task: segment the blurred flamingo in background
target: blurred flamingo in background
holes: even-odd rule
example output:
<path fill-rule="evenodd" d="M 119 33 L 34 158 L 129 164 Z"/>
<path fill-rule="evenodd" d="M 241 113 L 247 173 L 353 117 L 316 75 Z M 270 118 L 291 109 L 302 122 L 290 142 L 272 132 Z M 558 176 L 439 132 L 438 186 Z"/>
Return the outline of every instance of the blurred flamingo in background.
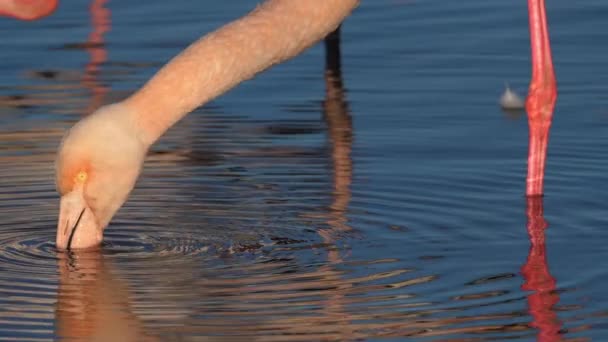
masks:
<path fill-rule="evenodd" d="M 91 95 L 83 112 L 89 114 L 102 105 L 109 89 L 98 80 L 100 72 L 100 66 L 107 61 L 107 52 L 105 48 L 104 36 L 110 29 L 111 23 L 109 10 L 105 6 L 109 0 L 91 0 L 89 10 L 92 30 L 86 42 L 70 44 L 71 48 L 84 49 L 89 53 L 90 58 L 82 73 L 78 75 L 82 87 L 87 89 Z M 40 19 L 50 14 L 57 9 L 58 1 L 44 1 L 30 0 L 26 1 L 0 0 L 0 15 L 8 16 L 19 19 L 30 20 Z M 57 96 L 45 96 L 41 94 L 24 94 L 14 97 L 0 98 L 0 103 L 6 104 L 10 106 L 25 106 L 55 103 L 64 103 L 65 99 Z M 69 80 L 74 77 L 67 72 L 50 70 L 37 70 L 28 72 L 29 77 L 49 79 L 56 81 Z M 26 19 L 23 12 L 28 14 Z"/>
<path fill-rule="evenodd" d="M 22 20 L 36 20 L 47 16 L 54 12 L 58 5 L 59 0 L 0 0 L 0 15 L 8 16 Z"/>
<path fill-rule="evenodd" d="M 146 151 L 165 131 L 189 112 L 266 69 L 295 56 L 336 29 L 358 4 L 358 0 L 312 0 L 306 1 L 268 0 L 247 15 L 205 36 L 191 45 L 167 64 L 143 87 L 124 101 L 101 108 L 75 125 L 66 135 L 59 150 L 56 166 L 56 180 L 61 202 L 56 244 L 61 249 L 96 247 L 102 240 L 103 231 L 115 213 L 126 200 L 140 172 Z M 532 61 L 532 78 L 526 103 L 530 130 L 526 195 L 531 196 L 542 196 L 547 144 L 557 92 L 549 40 L 544 0 L 528 0 Z M 0 0 L 0 12 L 24 19 L 36 18 L 21 7 L 37 5 L 41 16 L 49 14 L 49 2 L 29 0 Z"/>

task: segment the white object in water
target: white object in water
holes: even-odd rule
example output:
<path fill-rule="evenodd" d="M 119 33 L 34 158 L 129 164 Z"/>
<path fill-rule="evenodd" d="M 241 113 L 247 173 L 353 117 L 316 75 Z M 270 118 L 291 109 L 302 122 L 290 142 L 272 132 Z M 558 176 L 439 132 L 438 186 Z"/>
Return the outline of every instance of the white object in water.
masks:
<path fill-rule="evenodd" d="M 512 110 L 517 110 L 525 108 L 525 103 L 519 95 L 509 88 L 508 84 L 504 84 L 506 88 L 500 99 L 499 103 L 503 109 Z"/>

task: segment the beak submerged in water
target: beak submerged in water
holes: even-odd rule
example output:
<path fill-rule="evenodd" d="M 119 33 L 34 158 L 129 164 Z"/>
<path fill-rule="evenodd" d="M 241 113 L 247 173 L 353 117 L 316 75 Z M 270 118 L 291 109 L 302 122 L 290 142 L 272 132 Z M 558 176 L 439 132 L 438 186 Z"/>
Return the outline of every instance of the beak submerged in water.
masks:
<path fill-rule="evenodd" d="M 82 184 L 79 184 L 70 192 L 63 195 L 60 201 L 60 210 L 57 230 L 56 243 L 56 247 L 61 250 L 85 249 L 97 246 L 100 244 L 103 238 L 103 233 L 98 224 L 92 211 L 85 201 L 84 194 L 84 188 Z"/>

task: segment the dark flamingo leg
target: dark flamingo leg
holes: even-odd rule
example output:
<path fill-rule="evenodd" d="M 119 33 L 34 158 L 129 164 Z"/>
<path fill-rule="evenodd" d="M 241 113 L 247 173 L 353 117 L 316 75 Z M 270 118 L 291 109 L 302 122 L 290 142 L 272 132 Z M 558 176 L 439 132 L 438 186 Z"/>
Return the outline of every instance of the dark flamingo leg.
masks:
<path fill-rule="evenodd" d="M 544 0 L 528 0 L 532 61 L 532 78 L 529 89 L 529 93 L 526 103 L 530 131 L 529 140 L 528 170 L 526 192 L 526 196 L 541 196 L 543 192 L 543 182 L 548 139 L 557 93 L 556 82 L 551 53 L 546 16 Z"/>

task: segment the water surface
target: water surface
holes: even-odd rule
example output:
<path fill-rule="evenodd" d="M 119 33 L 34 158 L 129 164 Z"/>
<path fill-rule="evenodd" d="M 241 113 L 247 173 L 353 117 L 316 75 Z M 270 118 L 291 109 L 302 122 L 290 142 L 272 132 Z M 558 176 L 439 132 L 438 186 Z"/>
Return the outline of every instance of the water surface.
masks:
<path fill-rule="evenodd" d="M 106 241 L 101 251 L 75 255 L 58 254 L 53 247 L 58 201 L 53 182 L 53 156 L 64 130 L 102 104 L 120 100 L 142 85 L 162 64 L 196 38 L 251 9 L 255 3 L 245 1 L 210 4 L 197 2 L 130 1 L 63 3 L 52 17 L 29 23 L 0 19 L 0 304 L 0 341 L 31 341 L 76 338 L 110 340 L 300 340 L 535 341 L 601 341 L 608 338 L 606 280 L 607 239 L 608 119 L 607 4 L 603 0 L 547 2 L 559 92 L 551 138 L 544 199 L 526 200 L 524 195 L 528 127 L 524 113 L 503 113 L 496 104 L 506 82 L 525 94 L 530 72 L 526 1 L 365 1 L 342 26 L 342 73 L 326 71 L 324 45 L 319 44 L 294 60 L 277 67 L 195 111 L 166 134 L 150 154 L 135 190 L 106 232 Z"/>

